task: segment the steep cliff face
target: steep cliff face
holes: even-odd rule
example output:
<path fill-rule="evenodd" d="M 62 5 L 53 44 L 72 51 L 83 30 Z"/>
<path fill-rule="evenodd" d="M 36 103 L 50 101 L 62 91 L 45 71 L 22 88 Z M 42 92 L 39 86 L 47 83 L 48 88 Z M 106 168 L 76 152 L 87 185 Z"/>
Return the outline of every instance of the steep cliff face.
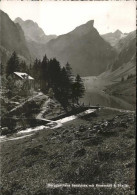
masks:
<path fill-rule="evenodd" d="M 37 23 L 32 21 L 33 20 L 29 20 L 23 21 L 20 17 L 16 18 L 14 22 L 20 25 L 24 32 L 24 33 L 27 43 L 28 48 L 31 55 L 31 57 L 34 61 L 35 58 L 42 59 L 45 54 L 45 44 L 51 40 L 52 39 L 54 39 L 58 36 L 54 35 L 46 35 L 43 30 L 39 27 Z"/>
<path fill-rule="evenodd" d="M 18 54 L 22 56 L 28 60 L 31 58 L 29 52 L 25 38 L 24 33 L 21 28 L 19 24 L 15 24 L 9 17 L 7 14 L 0 10 L 0 39 L 1 37 L 0 45 L 1 55 L 2 59 L 4 54 L 4 61 L 6 61 L 5 56 L 7 56 L 14 51 Z M 7 54 L 2 53 L 5 51 Z"/>
<path fill-rule="evenodd" d="M 113 32 L 102 35 L 103 39 L 110 43 L 111 46 L 115 46 L 120 40 L 121 39 L 127 36 L 127 34 L 126 33 L 122 33 L 120 30 L 116 30 L 116 31 L 112 33 Z"/>
<path fill-rule="evenodd" d="M 74 73 L 79 73 L 81 76 L 98 75 L 104 71 L 105 71 L 107 67 L 114 59 L 116 55 L 116 53 L 114 49 L 100 36 L 97 30 L 93 27 L 94 21 L 92 20 L 78 27 L 69 33 L 62 35 L 57 38 L 50 41 L 46 44 L 45 52 L 49 58 L 54 57 L 56 57 L 61 63 L 61 65 L 65 65 L 68 61 L 70 63 L 73 69 Z"/>
<path fill-rule="evenodd" d="M 126 79 L 130 74 L 135 75 L 136 73 L 136 31 L 132 31 L 134 32 L 129 33 L 126 37 L 120 40 L 115 46 L 116 49 L 118 53 L 118 55 L 114 62 L 109 66 L 108 70 L 101 75 L 102 76 L 106 78 L 111 80 L 120 81 L 122 77 Z"/>
<path fill-rule="evenodd" d="M 112 67 L 112 69 L 113 71 L 120 67 L 124 64 L 131 62 L 134 66 L 135 65 L 136 49 L 136 35 L 135 31 L 130 33 L 129 34 L 129 35 L 121 40 L 119 42 L 115 47 L 116 47 L 118 52 L 119 52 L 119 54 Z"/>
<path fill-rule="evenodd" d="M 32 21 L 33 20 L 28 20 L 24 21 L 20 18 L 16 18 L 14 22 L 20 24 L 20 25 L 22 28 L 24 32 L 25 36 L 28 41 L 31 41 L 39 43 L 46 43 L 52 39 L 57 37 L 55 36 L 57 35 L 45 35 L 44 31 L 39 27 L 37 23 Z"/>

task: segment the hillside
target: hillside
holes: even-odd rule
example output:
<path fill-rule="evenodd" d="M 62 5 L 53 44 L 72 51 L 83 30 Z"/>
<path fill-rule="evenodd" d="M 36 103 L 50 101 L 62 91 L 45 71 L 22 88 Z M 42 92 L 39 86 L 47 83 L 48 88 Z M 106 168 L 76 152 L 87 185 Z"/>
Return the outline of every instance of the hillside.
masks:
<path fill-rule="evenodd" d="M 121 66 L 121 65 L 131 62 L 135 65 L 135 61 L 136 57 L 135 55 L 136 47 L 136 33 L 135 31 L 130 33 L 129 34 L 129 35 L 123 39 L 119 41 L 117 45 L 115 46 L 119 52 L 118 58 L 116 60 L 113 65 L 112 70 L 115 70 Z"/>
<path fill-rule="evenodd" d="M 45 55 L 45 44 L 36 42 L 34 41 L 28 40 L 27 43 L 27 45 L 29 49 L 29 51 L 33 60 L 35 60 L 37 58 L 42 60 L 44 55 Z"/>
<path fill-rule="evenodd" d="M 0 34 L 1 40 L 0 44 L 1 58 L 3 63 L 4 63 L 8 60 L 7 59 L 11 54 L 14 50 L 18 54 L 24 58 L 28 60 L 30 60 L 31 57 L 29 52 L 25 38 L 24 33 L 21 28 L 19 24 L 15 24 L 9 17 L 7 14 L 0 10 L 1 26 Z"/>
<path fill-rule="evenodd" d="M 53 40 L 49 41 L 46 45 L 45 51 L 47 55 L 49 58 L 54 57 L 56 57 L 61 63 L 61 65 L 65 65 L 68 61 L 70 63 L 74 72 L 74 73 L 78 73 L 82 76 L 94 75 L 98 75 L 106 70 L 107 66 L 113 62 L 115 58 L 116 54 L 115 50 L 100 36 L 98 32 L 94 27 L 94 21 L 92 20 L 76 28 L 72 31 L 64 35 L 62 35 Z"/>
<path fill-rule="evenodd" d="M 135 115 L 132 113 L 122 113 L 118 111 L 109 110 L 105 109 L 101 109 L 96 115 L 91 115 L 86 118 L 79 118 L 74 121 L 66 123 L 64 126 L 56 129 L 44 129 L 29 136 L 29 134 L 23 135 L 21 139 L 14 139 L 2 142 L 1 144 L 2 150 L 2 171 L 1 175 L 2 185 L 2 194 L 14 194 L 21 195 L 19 194 L 43 195 L 48 194 L 57 195 L 72 194 L 89 195 L 93 194 L 118 195 L 124 194 L 125 195 L 134 194 L 135 166 L 134 157 L 135 159 Z M 60 188 L 62 187 L 54 188 L 48 188 L 48 184 L 52 183 L 57 184 L 95 184 L 109 184 L 116 185 L 118 184 L 127 185 L 127 187 L 86 188 L 82 187 L 78 188 Z"/>

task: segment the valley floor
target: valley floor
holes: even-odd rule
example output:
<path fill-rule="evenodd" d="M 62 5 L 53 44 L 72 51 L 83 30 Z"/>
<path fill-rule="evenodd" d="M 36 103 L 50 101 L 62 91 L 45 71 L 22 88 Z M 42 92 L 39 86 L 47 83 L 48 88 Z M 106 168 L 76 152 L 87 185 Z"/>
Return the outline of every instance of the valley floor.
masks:
<path fill-rule="evenodd" d="M 87 116 L 78 118 L 63 125 L 63 126 L 56 129 L 48 129 L 42 130 L 30 136 L 20 140 L 1 142 L 1 161 L 2 179 L 1 177 L 2 186 L 1 190 L 3 195 L 11 194 L 18 195 L 39 195 L 76 194 L 85 195 L 92 194 L 96 195 L 100 194 L 111 195 L 109 194 L 125 195 L 134 194 L 135 152 L 135 116 L 134 112 L 120 112 L 117 110 L 111 110 L 103 108 L 97 112 Z M 126 184 L 126 187 L 106 188 L 57 188 L 47 188 L 48 183 L 62 184 L 66 183 L 71 184 Z"/>

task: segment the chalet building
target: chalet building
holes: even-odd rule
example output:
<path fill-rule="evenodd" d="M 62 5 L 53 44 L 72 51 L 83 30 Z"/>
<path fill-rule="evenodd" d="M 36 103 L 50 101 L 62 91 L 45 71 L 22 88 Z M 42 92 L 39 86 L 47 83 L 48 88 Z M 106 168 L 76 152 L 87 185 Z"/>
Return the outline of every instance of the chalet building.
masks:
<path fill-rule="evenodd" d="M 35 79 L 26 73 L 18 72 L 14 72 L 14 78 L 16 79 L 23 80 L 27 79 L 28 80 L 33 80 Z"/>
<path fill-rule="evenodd" d="M 18 72 L 14 72 L 13 75 L 13 79 L 17 82 L 21 82 L 19 83 L 27 82 L 25 83 L 29 85 L 28 86 L 32 87 L 30 88 L 35 88 L 35 82 L 34 78 L 27 74 L 28 73 Z"/>

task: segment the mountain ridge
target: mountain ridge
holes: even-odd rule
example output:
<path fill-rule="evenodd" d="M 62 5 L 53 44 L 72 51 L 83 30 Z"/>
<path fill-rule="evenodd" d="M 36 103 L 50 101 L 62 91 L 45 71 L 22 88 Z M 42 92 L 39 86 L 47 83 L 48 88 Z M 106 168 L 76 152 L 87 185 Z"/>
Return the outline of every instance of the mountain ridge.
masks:
<path fill-rule="evenodd" d="M 115 47 L 114 46 L 120 41 L 120 39 L 124 38 L 127 34 L 126 33 L 122 33 L 118 28 L 116 31 L 107 33 L 102 35 L 101 35 L 105 41 L 109 42 L 111 46 Z"/>
<path fill-rule="evenodd" d="M 0 9 L 1 26 L 0 35 L 1 39 L 0 46 L 1 53 L 1 57 L 5 63 L 7 59 L 7 56 L 14 51 L 15 51 L 21 56 L 22 56 L 28 60 L 32 59 L 31 58 L 27 45 L 25 38 L 24 33 L 20 25 L 16 24 L 9 18 L 8 14 L 7 14 L 1 10 Z"/>
<path fill-rule="evenodd" d="M 135 56 L 134 53 L 134 47 L 135 35 L 134 31 L 123 37 L 124 33 L 117 29 L 114 33 L 108 33 L 104 35 L 108 35 L 118 37 L 113 48 L 108 41 L 104 40 L 103 35 L 100 35 L 96 28 L 94 28 L 94 20 L 91 20 L 86 23 L 76 27 L 76 28 L 68 33 L 59 36 L 48 41 L 44 42 L 43 36 L 47 36 L 37 23 L 31 20 L 27 20 L 25 21 L 20 18 L 16 18 L 14 22 L 9 18 L 8 14 L 1 11 L 2 17 L 7 18 L 2 24 L 4 28 L 2 28 L 1 32 L 4 37 L 2 41 L 0 50 L 5 59 L 6 58 L 4 55 L 5 49 L 7 49 L 7 55 L 9 55 L 11 46 L 13 47 L 11 52 L 15 50 L 19 55 L 23 56 L 28 59 L 33 59 L 37 58 L 42 59 L 45 54 L 46 54 L 48 58 L 52 58 L 56 57 L 59 61 L 62 67 L 68 62 L 71 65 L 74 72 L 72 73 L 78 73 L 82 76 L 97 76 L 104 73 L 108 70 L 113 72 L 120 68 L 121 63 L 123 67 L 124 62 L 128 68 L 128 62 L 134 61 Z M 8 26 L 14 26 L 15 30 L 14 33 L 8 30 Z M 16 30 L 17 34 L 21 36 L 17 40 Z M 22 46 L 20 43 L 21 39 L 23 41 Z M 28 38 L 33 34 L 33 38 Z M 10 25 L 7 23 L 10 21 Z M 8 32 L 5 34 L 2 32 Z M 34 29 L 34 34 L 32 33 Z M 132 51 L 129 53 L 130 49 Z M 35 33 L 35 29 L 37 29 Z M 3 44 L 3 40 L 5 41 Z M 27 34 L 25 33 L 30 32 Z"/>
<path fill-rule="evenodd" d="M 15 19 L 14 22 L 20 24 L 20 25 L 22 28 L 24 32 L 26 39 L 30 41 L 34 41 L 40 43 L 46 43 L 50 40 L 57 37 L 56 35 L 46 35 L 43 30 L 43 29 L 39 27 L 39 25 L 35 22 L 31 20 L 25 20 L 25 21 L 23 20 L 19 17 Z"/>
<path fill-rule="evenodd" d="M 100 77 L 115 81 L 120 81 L 122 78 L 127 79 L 128 76 L 132 74 L 133 75 L 137 74 L 136 73 L 136 31 L 132 31 L 134 32 L 129 33 L 126 37 L 120 40 L 115 46 L 117 48 L 118 54 L 118 55 L 115 60 L 113 64 L 112 64 L 108 67 L 107 71 L 106 71 L 100 75 Z"/>
<path fill-rule="evenodd" d="M 66 34 L 60 36 L 48 42 L 45 46 L 45 51 L 49 59 L 55 57 L 60 61 L 62 65 L 64 65 L 68 62 L 70 63 L 73 69 L 74 73 L 78 73 L 83 76 L 94 75 L 98 75 L 102 72 L 105 71 L 106 67 L 112 62 L 116 54 L 115 50 L 110 46 L 110 44 L 105 41 L 104 40 L 100 35 L 98 31 L 94 28 L 94 20 L 90 20 L 92 21 L 89 21 L 85 24 L 80 25 L 70 32 Z"/>

